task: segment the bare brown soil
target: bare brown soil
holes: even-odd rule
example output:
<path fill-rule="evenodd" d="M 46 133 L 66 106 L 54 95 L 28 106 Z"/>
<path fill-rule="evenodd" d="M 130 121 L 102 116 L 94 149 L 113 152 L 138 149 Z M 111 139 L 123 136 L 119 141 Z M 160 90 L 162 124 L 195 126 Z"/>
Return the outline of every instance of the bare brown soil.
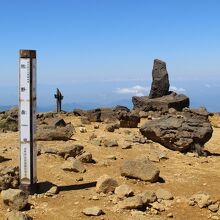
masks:
<path fill-rule="evenodd" d="M 156 143 L 132 145 L 132 149 L 121 149 L 122 145 L 125 139 L 135 134 L 139 134 L 138 129 L 119 129 L 112 133 L 104 131 L 105 124 L 99 123 L 99 129 L 94 129 L 94 122 L 90 125 L 86 125 L 87 133 L 80 133 L 79 128 L 81 124 L 80 118 L 73 116 L 65 116 L 65 120 L 74 124 L 76 131 L 72 140 L 66 142 L 62 141 L 39 141 L 37 145 L 46 146 L 56 146 L 61 148 L 65 145 L 76 143 L 82 144 L 87 152 L 91 152 L 97 163 L 93 164 L 85 164 L 87 170 L 84 174 L 63 171 L 60 167 L 65 160 L 58 156 L 47 154 L 40 155 L 37 159 L 38 169 L 38 179 L 43 189 L 51 183 L 59 186 L 61 190 L 56 198 L 44 197 L 36 198 L 30 195 L 29 203 L 34 207 L 26 212 L 36 220 L 68 220 L 91 219 L 120 220 L 139 219 L 131 215 L 131 211 L 115 212 L 114 205 L 106 195 L 106 197 L 98 195 L 99 200 L 92 200 L 91 197 L 97 195 L 95 191 L 95 182 L 102 174 L 107 174 L 115 178 L 120 184 L 125 183 L 129 185 L 135 192 L 139 192 L 149 189 L 156 190 L 159 188 L 169 189 L 175 197 L 174 202 L 170 209 L 160 214 L 165 220 L 168 213 L 173 213 L 173 219 L 178 220 L 204 220 L 208 219 L 209 213 L 208 209 L 201 209 L 197 207 L 188 206 L 187 199 L 196 192 L 203 191 L 209 193 L 213 199 L 220 199 L 220 128 L 214 128 L 213 138 L 206 144 L 205 149 L 209 150 L 212 154 L 206 158 L 191 157 L 180 153 L 168 150 Z M 165 181 L 160 183 L 147 183 L 140 181 L 125 178 L 120 176 L 120 166 L 124 159 L 132 159 L 142 155 L 148 155 L 153 146 L 166 151 L 169 159 L 154 163 L 160 168 L 160 177 Z M 19 164 L 19 152 L 18 133 L 0 133 L 0 154 L 12 160 L 0 163 L 0 169 L 4 166 L 14 166 Z M 119 142 L 119 147 L 106 148 L 93 145 L 89 142 L 89 137 L 93 132 L 99 137 L 105 137 L 111 139 L 115 139 Z M 81 213 L 83 209 L 92 206 L 100 206 L 106 214 L 98 217 L 88 217 Z M 3 220 L 8 208 L 0 201 L 0 220 Z M 110 160 L 105 158 L 110 155 L 115 155 L 118 160 Z M 219 123 L 220 117 L 216 116 L 212 118 L 213 123 Z M 78 177 L 83 177 L 83 181 L 77 181 Z M 126 130 L 130 130 L 132 134 L 127 134 Z M 142 219 L 150 219 L 147 216 Z"/>

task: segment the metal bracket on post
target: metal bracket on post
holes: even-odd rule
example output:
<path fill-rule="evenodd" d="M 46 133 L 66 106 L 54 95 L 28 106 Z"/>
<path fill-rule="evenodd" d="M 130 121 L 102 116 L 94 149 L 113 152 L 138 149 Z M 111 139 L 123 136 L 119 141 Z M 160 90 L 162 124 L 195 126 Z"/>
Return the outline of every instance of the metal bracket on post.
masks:
<path fill-rule="evenodd" d="M 57 113 L 61 112 L 62 110 L 62 103 L 63 97 L 59 89 L 57 87 L 57 91 L 55 95 L 54 93 L 55 100 L 56 98 L 57 106 Z"/>
<path fill-rule="evenodd" d="M 36 127 L 36 50 L 20 50 L 19 75 L 19 116 L 20 138 L 20 188 L 30 194 L 36 193 L 37 181 L 37 161 L 37 148 L 35 139 Z"/>

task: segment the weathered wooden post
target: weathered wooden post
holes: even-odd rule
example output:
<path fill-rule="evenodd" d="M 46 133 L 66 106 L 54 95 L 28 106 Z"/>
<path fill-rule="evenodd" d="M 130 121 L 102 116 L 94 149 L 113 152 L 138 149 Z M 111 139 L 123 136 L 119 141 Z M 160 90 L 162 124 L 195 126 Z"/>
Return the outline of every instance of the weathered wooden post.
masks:
<path fill-rule="evenodd" d="M 56 100 L 57 108 L 57 113 L 61 112 L 62 108 L 61 109 L 62 103 L 62 101 L 63 97 L 59 89 L 57 87 L 57 91 L 56 94 L 54 94 Z"/>
<path fill-rule="evenodd" d="M 19 75 L 19 116 L 20 138 L 20 188 L 27 192 L 31 194 L 35 193 L 37 184 L 37 169 L 36 165 L 37 153 L 35 137 L 36 129 L 36 50 L 20 50 Z"/>

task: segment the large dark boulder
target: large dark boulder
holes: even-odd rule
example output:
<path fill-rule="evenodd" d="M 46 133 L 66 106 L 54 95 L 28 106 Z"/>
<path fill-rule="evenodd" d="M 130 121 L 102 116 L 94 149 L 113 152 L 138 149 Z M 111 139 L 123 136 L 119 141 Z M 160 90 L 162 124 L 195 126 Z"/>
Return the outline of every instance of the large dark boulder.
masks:
<path fill-rule="evenodd" d="M 177 94 L 174 92 L 169 92 L 171 93 L 162 97 L 152 99 L 147 96 L 142 96 L 140 97 L 136 96 L 132 97 L 132 101 L 134 106 L 134 109 L 138 109 L 144 111 L 168 111 L 169 108 L 173 108 L 179 111 L 186 107 L 189 107 L 190 102 L 188 97 L 182 94 Z"/>
<path fill-rule="evenodd" d="M 159 119 L 153 120 L 148 122 L 140 128 L 140 132 L 146 137 L 152 141 L 157 142 L 170 149 L 180 151 L 182 152 L 190 150 L 196 150 L 198 154 L 202 154 L 202 148 L 207 141 L 211 138 L 213 130 L 207 116 L 199 114 L 194 111 L 178 112 L 174 114 L 168 114 L 163 116 Z"/>
<path fill-rule="evenodd" d="M 88 110 L 86 114 L 87 117 L 90 122 L 115 122 L 117 119 L 117 115 L 113 110 L 112 108 L 98 108 L 96 109 Z"/>
<path fill-rule="evenodd" d="M 138 114 L 134 112 L 123 112 L 125 113 L 121 113 L 119 116 L 120 126 L 122 128 L 137 128 L 138 124 L 139 122 L 140 124 L 140 118 L 139 114 Z"/>
<path fill-rule="evenodd" d="M 153 81 L 151 86 L 150 95 L 149 93 L 149 98 L 156 98 L 161 97 L 168 94 L 169 90 L 169 82 L 168 73 L 166 67 L 166 63 L 160 60 L 156 59 L 154 61 L 153 71 L 152 69 L 152 75 Z"/>

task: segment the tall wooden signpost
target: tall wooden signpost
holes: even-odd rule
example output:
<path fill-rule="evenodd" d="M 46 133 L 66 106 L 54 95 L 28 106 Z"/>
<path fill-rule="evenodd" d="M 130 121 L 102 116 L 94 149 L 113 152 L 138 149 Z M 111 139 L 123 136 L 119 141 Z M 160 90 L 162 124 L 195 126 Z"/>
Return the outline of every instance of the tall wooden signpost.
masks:
<path fill-rule="evenodd" d="M 31 194 L 36 192 L 37 178 L 36 165 L 37 152 L 35 139 L 36 127 L 36 50 L 20 50 L 19 75 L 19 116 L 20 138 L 20 188 L 27 192 Z"/>

